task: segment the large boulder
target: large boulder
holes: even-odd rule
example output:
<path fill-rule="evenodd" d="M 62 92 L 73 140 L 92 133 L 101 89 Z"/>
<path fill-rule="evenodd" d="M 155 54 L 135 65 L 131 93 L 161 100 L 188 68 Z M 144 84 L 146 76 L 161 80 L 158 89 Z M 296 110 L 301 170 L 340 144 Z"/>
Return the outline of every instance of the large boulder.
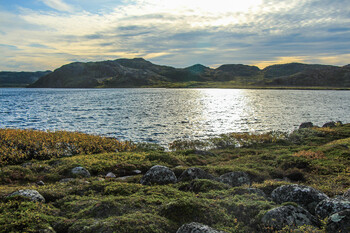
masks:
<path fill-rule="evenodd" d="M 287 226 L 294 227 L 298 227 L 304 225 L 319 226 L 319 223 L 316 218 L 303 208 L 298 206 L 288 205 L 284 206 L 278 207 L 268 211 L 262 218 L 262 223 L 267 227 L 272 228 L 275 230 L 280 230 L 284 227 Z"/>
<path fill-rule="evenodd" d="M 299 129 L 306 128 L 312 128 L 314 126 L 312 122 L 304 122 L 300 124 Z"/>
<path fill-rule="evenodd" d="M 348 200 L 341 198 L 334 198 L 330 199 L 326 199 L 322 201 L 316 206 L 315 213 L 320 219 L 323 219 L 337 212 L 344 211 L 342 210 L 350 209 L 350 200 Z"/>
<path fill-rule="evenodd" d="M 322 127 L 327 127 L 331 128 L 336 127 L 336 123 L 333 121 L 325 123 Z"/>
<path fill-rule="evenodd" d="M 191 223 L 185 224 L 180 227 L 177 231 L 176 233 L 226 233 L 223 231 L 219 231 L 212 228 L 206 225 L 199 223 L 193 222 Z"/>
<path fill-rule="evenodd" d="M 198 168 L 193 167 L 195 168 L 189 168 L 182 172 L 182 173 L 179 178 L 179 181 L 190 181 L 196 179 L 208 179 L 213 180 L 216 178 L 202 169 Z"/>
<path fill-rule="evenodd" d="M 219 181 L 226 184 L 233 186 L 233 187 L 242 185 L 247 184 L 249 185 L 251 182 L 249 177 L 247 173 L 241 171 L 237 171 L 235 172 L 231 172 L 224 174 L 219 177 Z"/>
<path fill-rule="evenodd" d="M 141 184 L 146 185 L 158 184 L 162 185 L 172 183 L 176 183 L 177 181 L 176 174 L 175 176 L 174 172 L 167 167 L 165 166 L 155 165 L 147 171 L 145 175 L 141 178 Z"/>
<path fill-rule="evenodd" d="M 326 232 L 333 233 L 333 232 L 346 233 L 350 232 L 350 209 L 348 209 L 334 214 L 329 217 L 327 223 L 326 228 Z"/>
<path fill-rule="evenodd" d="M 322 192 L 318 190 L 308 186 L 298 185 L 294 184 L 292 185 L 283 185 L 279 187 L 272 191 L 271 196 L 272 200 L 277 203 L 280 204 L 284 202 L 294 202 L 300 205 L 311 213 L 314 214 L 316 205 L 323 200 L 328 198 L 328 196 Z"/>
<path fill-rule="evenodd" d="M 37 202 L 45 202 L 45 198 L 37 191 L 35 190 L 27 189 L 25 190 L 19 190 L 8 195 L 8 197 L 19 196 L 27 197 L 28 198 L 32 201 Z"/>
<path fill-rule="evenodd" d="M 76 167 L 72 169 L 71 172 L 74 176 L 83 177 L 91 177 L 90 172 L 86 169 L 83 167 Z"/>

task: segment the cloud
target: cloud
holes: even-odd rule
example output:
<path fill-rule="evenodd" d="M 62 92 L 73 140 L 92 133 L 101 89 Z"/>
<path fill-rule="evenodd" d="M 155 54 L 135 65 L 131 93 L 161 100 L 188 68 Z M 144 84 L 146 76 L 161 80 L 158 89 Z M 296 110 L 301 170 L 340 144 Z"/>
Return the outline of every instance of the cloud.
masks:
<path fill-rule="evenodd" d="M 156 63 L 184 67 L 197 63 L 202 63 L 208 66 L 231 63 L 257 64 L 261 67 L 267 64 L 292 61 L 309 62 L 320 62 L 343 65 L 350 52 L 350 7 L 345 0 L 297 0 L 291 1 L 269 0 L 254 0 L 236 1 L 218 0 L 214 1 L 186 0 L 138 0 L 117 2 L 115 6 L 103 11 L 84 11 L 84 1 L 71 0 L 69 5 L 63 1 L 53 0 L 42 0 L 45 4 L 58 11 L 38 11 L 31 9 L 21 9 L 19 14 L 0 12 L 0 31 L 4 32 L 0 39 L 0 44 L 11 44 L 21 50 L 12 52 L 13 59 L 26 64 L 43 61 L 45 57 L 49 57 L 46 62 L 41 63 L 42 69 L 55 68 L 73 60 L 88 61 L 113 59 L 121 57 L 144 57 Z M 89 1 L 89 8 L 97 8 L 97 2 L 93 6 L 93 1 Z M 103 0 L 110 6 L 116 1 Z M 38 63 L 27 68 L 40 67 Z M 26 61 L 32 55 L 35 59 Z M 8 56 L 3 62 L 9 61 Z"/>
<path fill-rule="evenodd" d="M 72 6 L 66 3 L 62 0 L 42 0 L 40 1 L 51 8 L 56 9 L 54 10 L 61 11 L 71 12 L 75 9 Z"/>

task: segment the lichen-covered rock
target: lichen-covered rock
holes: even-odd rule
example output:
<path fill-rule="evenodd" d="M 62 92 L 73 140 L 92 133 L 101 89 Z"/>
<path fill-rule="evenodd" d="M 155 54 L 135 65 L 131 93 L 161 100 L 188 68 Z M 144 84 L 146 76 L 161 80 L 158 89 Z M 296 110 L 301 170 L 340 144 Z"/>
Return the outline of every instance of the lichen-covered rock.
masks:
<path fill-rule="evenodd" d="M 344 211 L 342 210 L 350 209 L 350 201 L 345 199 L 339 198 L 334 198 L 330 199 L 326 199 L 322 201 L 316 206 L 315 213 L 320 219 L 323 219 L 337 212 Z"/>
<path fill-rule="evenodd" d="M 180 176 L 179 179 L 179 181 L 188 181 L 196 179 L 207 179 L 214 180 L 215 178 L 210 174 L 203 170 L 204 169 L 197 168 L 193 167 L 195 168 L 189 168 L 184 171 L 183 172 Z"/>
<path fill-rule="evenodd" d="M 335 213 L 328 218 L 326 228 L 326 232 L 333 233 L 333 232 L 346 233 L 350 232 L 350 209 Z"/>
<path fill-rule="evenodd" d="M 318 190 L 308 186 L 298 185 L 295 184 L 291 185 L 283 185 L 279 187 L 272 191 L 271 196 L 272 200 L 277 203 L 280 204 L 284 202 L 294 202 L 298 204 L 309 211 L 310 213 L 314 214 L 316 205 L 323 200 L 328 198 L 328 196 L 322 192 Z"/>
<path fill-rule="evenodd" d="M 206 225 L 199 223 L 193 222 L 191 223 L 185 224 L 180 227 L 177 231 L 176 233 L 226 233 L 223 231 L 219 231 L 212 228 Z"/>
<path fill-rule="evenodd" d="M 331 128 L 336 127 L 336 123 L 333 121 L 325 123 L 322 127 L 327 127 Z"/>
<path fill-rule="evenodd" d="M 71 171 L 73 175 L 81 177 L 89 177 L 91 176 L 89 171 L 86 169 L 82 167 L 76 167 L 71 170 Z"/>
<path fill-rule="evenodd" d="M 106 178 L 116 178 L 116 175 L 114 173 L 110 172 L 106 175 Z"/>
<path fill-rule="evenodd" d="M 25 197 L 30 198 L 30 200 L 37 202 L 45 202 L 45 198 L 37 191 L 35 190 L 28 189 L 24 190 L 19 190 L 10 194 L 8 197 L 18 196 L 22 196 Z"/>
<path fill-rule="evenodd" d="M 234 187 L 236 186 L 240 186 L 246 184 L 250 184 L 250 179 L 247 173 L 240 171 L 236 171 L 238 172 L 231 172 L 224 174 L 219 177 L 219 181 L 223 183 L 228 184 Z"/>
<path fill-rule="evenodd" d="M 262 220 L 263 224 L 267 227 L 272 228 L 275 230 L 280 230 L 284 227 L 287 226 L 294 227 L 298 227 L 304 225 L 318 226 L 320 224 L 319 223 L 316 218 L 303 208 L 298 206 L 286 205 L 288 206 L 284 206 L 278 207 L 268 211 L 262 218 Z"/>
<path fill-rule="evenodd" d="M 312 122 L 302 122 L 304 123 L 300 124 L 299 129 L 306 128 L 312 128 L 314 126 Z"/>
<path fill-rule="evenodd" d="M 349 200 L 350 200 L 350 189 L 349 189 L 343 194 L 343 198 Z"/>
<path fill-rule="evenodd" d="M 177 181 L 177 179 L 173 171 L 168 168 L 168 167 L 157 165 L 155 165 L 147 171 L 145 175 L 141 178 L 141 184 L 145 185 L 160 184 L 160 185 L 172 183 L 176 183 Z"/>

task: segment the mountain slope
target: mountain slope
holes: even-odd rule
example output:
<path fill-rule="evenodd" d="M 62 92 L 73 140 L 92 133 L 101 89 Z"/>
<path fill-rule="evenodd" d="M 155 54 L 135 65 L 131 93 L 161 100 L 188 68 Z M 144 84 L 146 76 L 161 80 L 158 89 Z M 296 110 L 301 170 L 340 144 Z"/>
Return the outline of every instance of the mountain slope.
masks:
<path fill-rule="evenodd" d="M 0 87 L 23 87 L 35 82 L 36 81 L 41 77 L 51 73 L 51 71 L 47 71 L 27 72 L 11 72 L 4 71 L 0 72 Z"/>
<path fill-rule="evenodd" d="M 200 86 L 210 83 L 211 87 L 215 87 L 215 83 L 227 83 L 232 86 L 317 86 L 346 87 L 350 86 L 350 65 L 342 67 L 323 65 L 313 65 L 298 63 L 292 63 L 280 65 L 272 65 L 260 71 L 259 67 L 239 64 L 226 64 L 214 69 L 198 64 L 185 68 L 176 68 L 168 66 L 157 65 L 141 58 L 135 58 L 133 59 L 119 59 L 111 61 L 89 62 L 85 63 L 77 62 L 65 65 L 57 69 L 53 72 L 41 78 L 29 87 L 73 88 L 114 87 L 184 87 L 189 86 L 193 87 Z"/>

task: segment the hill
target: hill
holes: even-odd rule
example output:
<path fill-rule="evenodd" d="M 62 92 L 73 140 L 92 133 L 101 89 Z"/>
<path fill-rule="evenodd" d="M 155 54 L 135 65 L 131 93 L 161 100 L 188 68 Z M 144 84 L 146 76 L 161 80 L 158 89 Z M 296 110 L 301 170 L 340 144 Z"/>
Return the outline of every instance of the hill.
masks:
<path fill-rule="evenodd" d="M 350 87 L 350 70 L 349 66 L 340 67 L 327 65 L 317 65 L 297 63 L 293 63 L 269 66 L 262 70 L 255 66 L 239 64 L 225 64 L 215 69 L 198 64 L 185 68 L 176 68 L 154 64 L 142 58 L 136 58 L 132 59 L 119 59 L 111 61 L 89 62 L 85 63 L 77 62 L 65 65 L 44 76 L 28 87 L 53 88 L 90 88 L 99 87 L 106 88 L 129 87 L 243 87 L 268 87 L 272 86 L 293 87 Z"/>
<path fill-rule="evenodd" d="M 48 74 L 52 72 L 51 71 L 47 71 L 27 72 L 13 72 L 3 71 L 1 72 L 0 73 L 0 87 L 23 87 L 33 83 L 39 79 L 39 78 Z"/>

